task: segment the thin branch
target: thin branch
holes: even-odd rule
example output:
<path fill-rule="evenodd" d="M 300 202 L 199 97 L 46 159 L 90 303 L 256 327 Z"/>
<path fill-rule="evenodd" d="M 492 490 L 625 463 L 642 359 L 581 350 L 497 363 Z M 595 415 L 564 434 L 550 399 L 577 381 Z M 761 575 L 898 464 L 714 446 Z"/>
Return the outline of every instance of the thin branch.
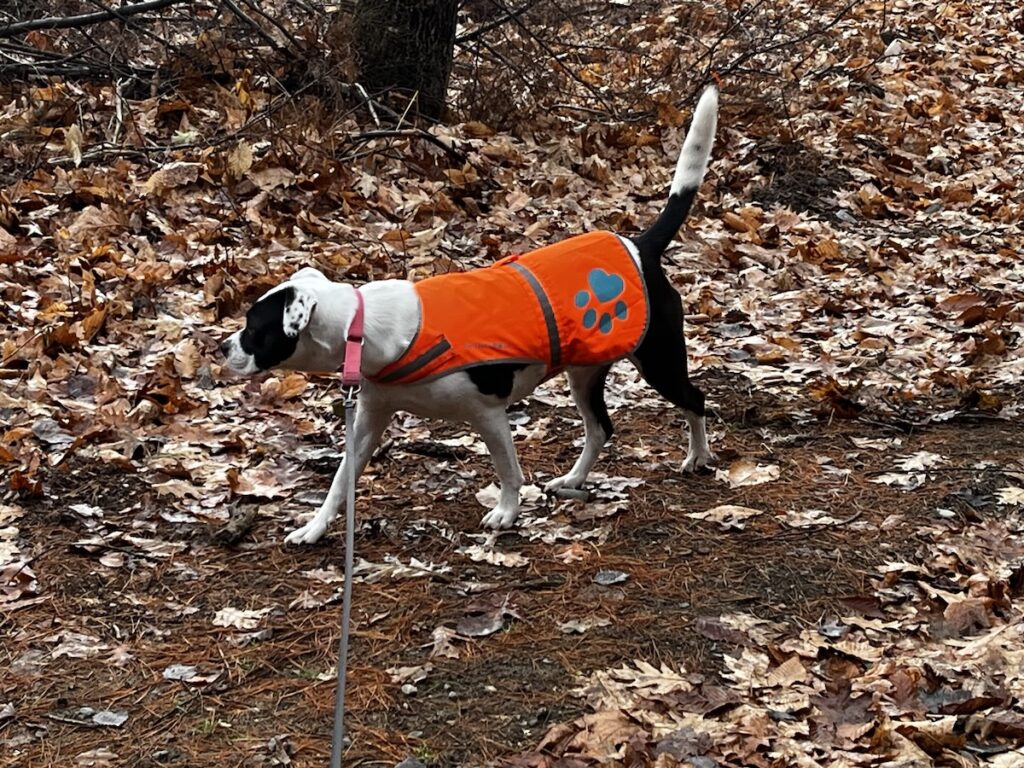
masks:
<path fill-rule="evenodd" d="M 478 28 L 460 36 L 455 39 L 456 44 L 462 44 L 469 41 L 475 40 L 487 32 L 510 21 L 514 20 L 526 11 L 531 7 L 531 2 L 515 10 L 508 11 L 500 17 Z"/>
<path fill-rule="evenodd" d="M 0 63 L 0 82 L 12 77 L 47 77 L 54 76 L 72 79 L 94 79 L 104 82 L 109 82 L 119 77 L 131 77 L 143 80 L 151 78 L 156 70 L 149 68 L 130 67 L 126 65 L 111 63 L 84 63 L 53 61 L 43 61 L 39 62 L 11 63 Z"/>
<path fill-rule="evenodd" d="M 357 90 L 366 102 L 375 125 L 380 129 L 381 123 L 374 105 L 374 103 L 367 93 L 365 89 L 360 83 L 356 82 L 354 85 Z"/>
<path fill-rule="evenodd" d="M 103 12 L 111 13 L 127 27 L 130 27 L 142 35 L 149 38 L 159 45 L 167 48 L 181 55 L 182 51 L 178 44 L 170 41 L 156 34 L 148 29 L 145 24 L 141 24 L 129 19 L 120 9 L 111 7 L 98 0 L 87 0 L 93 5 L 97 6 Z M 89 36 L 87 31 L 82 30 L 82 35 L 93 42 Z M 113 51 L 111 51 L 111 60 L 113 63 Z"/>
<path fill-rule="evenodd" d="M 112 9 L 74 16 L 60 17 L 51 17 L 15 23 L 0 29 L 0 38 L 9 38 L 29 31 L 72 28 L 92 25 L 98 23 L 135 15 L 149 11 L 184 3 L 191 5 L 197 0 L 148 0 L 144 2 Z"/>
<path fill-rule="evenodd" d="M 353 85 L 343 82 L 338 82 L 334 85 L 340 89 L 342 93 L 349 97 L 357 96 L 364 101 L 365 104 L 372 113 L 383 114 L 395 121 L 397 123 L 401 123 L 401 115 L 386 105 L 370 96 L 366 91 L 361 84 L 357 83 Z"/>
<path fill-rule="evenodd" d="M 459 44 L 460 47 L 478 57 L 485 58 L 480 51 L 480 47 L 484 48 L 493 58 L 492 63 L 496 62 L 505 67 L 521 81 L 525 85 L 528 90 L 532 90 L 536 85 L 523 71 L 493 46 L 484 40 L 477 40 L 473 45 Z M 477 82 L 474 76 L 473 81 Z"/>
<path fill-rule="evenodd" d="M 250 17 L 232 0 L 221 0 L 232 12 L 235 16 L 251 29 L 270 46 L 272 50 L 283 52 L 285 49 L 268 33 L 257 23 Z"/>
<path fill-rule="evenodd" d="M 612 116 L 606 111 L 580 105 L 576 105 L 565 103 L 557 103 L 550 106 L 552 110 L 558 109 L 578 111 L 604 118 L 609 118 Z"/>
<path fill-rule="evenodd" d="M 294 46 L 295 50 L 300 52 L 304 50 L 305 46 L 280 23 L 277 19 L 260 9 L 258 5 L 251 0 L 242 0 L 243 3 L 253 11 L 261 16 L 271 24 Z"/>
<path fill-rule="evenodd" d="M 416 128 L 409 129 L 388 129 L 363 132 L 351 137 L 354 141 L 396 137 L 405 138 L 420 138 L 434 144 L 443 150 L 451 157 L 460 162 L 466 162 L 465 155 L 453 147 L 446 144 L 440 139 L 427 131 Z"/>
<path fill-rule="evenodd" d="M 616 115 L 616 110 L 601 94 L 598 90 L 584 80 L 575 72 L 561 61 L 559 57 L 552 49 L 549 43 L 537 34 L 518 17 L 513 17 L 509 19 L 527 36 L 535 41 L 555 64 L 569 77 L 587 90 L 595 100 L 603 106 L 614 119 Z M 492 4 L 507 11 L 501 0 L 491 0 Z"/>

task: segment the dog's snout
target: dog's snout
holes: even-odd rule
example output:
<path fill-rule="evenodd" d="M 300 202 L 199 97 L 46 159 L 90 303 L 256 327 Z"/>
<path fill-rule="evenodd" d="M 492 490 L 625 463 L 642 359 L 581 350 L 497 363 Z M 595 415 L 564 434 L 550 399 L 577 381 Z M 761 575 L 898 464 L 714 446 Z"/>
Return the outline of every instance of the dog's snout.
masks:
<path fill-rule="evenodd" d="M 229 355 L 231 347 L 231 339 L 229 338 L 221 342 L 219 346 L 220 351 L 222 356 L 226 357 Z"/>

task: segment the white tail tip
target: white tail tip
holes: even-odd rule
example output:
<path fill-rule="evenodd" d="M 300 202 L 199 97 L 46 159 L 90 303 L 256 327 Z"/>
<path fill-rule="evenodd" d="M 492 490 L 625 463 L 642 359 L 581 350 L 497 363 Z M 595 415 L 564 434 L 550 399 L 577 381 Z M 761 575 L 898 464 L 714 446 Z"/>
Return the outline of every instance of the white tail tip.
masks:
<path fill-rule="evenodd" d="M 702 182 L 711 155 L 717 123 L 718 99 L 718 90 L 713 84 L 703 92 L 694 111 L 690 128 L 685 139 L 675 171 L 670 191 L 671 196 L 681 194 L 684 190 L 698 188 Z"/>

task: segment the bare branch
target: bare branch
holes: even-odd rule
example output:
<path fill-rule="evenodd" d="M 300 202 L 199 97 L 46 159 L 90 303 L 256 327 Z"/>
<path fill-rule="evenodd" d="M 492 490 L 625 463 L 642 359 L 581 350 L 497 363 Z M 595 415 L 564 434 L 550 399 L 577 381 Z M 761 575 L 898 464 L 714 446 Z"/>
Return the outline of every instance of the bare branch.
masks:
<path fill-rule="evenodd" d="M 178 4 L 194 4 L 196 0 L 148 0 L 137 4 L 124 6 L 118 8 L 74 16 L 60 17 L 52 17 L 14 23 L 0 29 L 0 38 L 8 38 L 27 32 L 35 30 L 63 29 L 87 26 L 106 21 L 127 17 Z"/>
<path fill-rule="evenodd" d="M 231 11 L 234 15 L 248 26 L 274 50 L 283 51 L 283 47 L 268 33 L 261 28 L 260 25 L 251 18 L 232 0 L 221 0 Z"/>
<path fill-rule="evenodd" d="M 409 129 L 377 130 L 363 132 L 352 137 L 353 140 L 369 140 L 379 138 L 420 138 L 437 146 L 458 162 L 466 162 L 466 156 L 461 152 L 427 131 L 416 128 Z"/>
<path fill-rule="evenodd" d="M 532 4 L 528 3 L 520 8 L 508 11 L 498 18 L 479 27 L 456 38 L 455 43 L 460 44 L 474 40 L 493 29 L 515 19 L 530 8 Z"/>

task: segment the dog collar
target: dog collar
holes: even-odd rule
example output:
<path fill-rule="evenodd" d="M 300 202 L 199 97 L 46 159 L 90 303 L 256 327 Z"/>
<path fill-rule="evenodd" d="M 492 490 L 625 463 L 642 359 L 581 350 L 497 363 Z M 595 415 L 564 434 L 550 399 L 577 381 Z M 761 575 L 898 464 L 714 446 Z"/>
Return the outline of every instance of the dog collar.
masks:
<path fill-rule="evenodd" d="M 342 385 L 346 387 L 358 387 L 361 381 L 361 357 L 364 328 L 364 300 L 359 290 L 355 288 L 356 310 L 347 333 L 342 371 Z"/>

